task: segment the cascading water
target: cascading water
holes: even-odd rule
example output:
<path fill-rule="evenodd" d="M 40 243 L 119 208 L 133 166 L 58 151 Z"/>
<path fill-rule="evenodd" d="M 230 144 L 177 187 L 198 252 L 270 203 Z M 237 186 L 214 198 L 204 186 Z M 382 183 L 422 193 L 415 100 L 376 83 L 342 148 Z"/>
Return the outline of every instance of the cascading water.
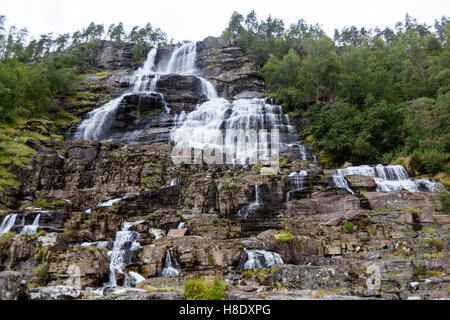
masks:
<path fill-rule="evenodd" d="M 298 147 L 300 158 L 307 161 L 307 153 L 305 147 L 298 142 L 296 130 L 290 123 L 289 116 L 283 114 L 281 106 L 271 104 L 267 99 L 242 99 L 229 101 L 219 97 L 213 85 L 205 79 L 198 76 L 195 66 L 197 52 L 196 43 L 190 42 L 182 45 L 174 50 L 166 62 L 162 62 L 155 67 L 156 48 L 150 51 L 144 66 L 137 70 L 132 77 L 133 90 L 97 109 L 93 110 L 77 129 L 74 140 L 102 140 L 115 139 L 132 144 L 136 141 L 142 141 L 141 133 L 136 131 L 120 136 L 109 136 L 108 127 L 112 121 L 118 107 L 125 96 L 135 93 L 155 92 L 160 75 L 170 74 L 189 75 L 196 75 L 200 80 L 203 94 L 207 97 L 208 101 L 198 106 L 196 110 L 187 115 L 183 112 L 173 117 L 173 122 L 175 126 L 170 135 L 170 140 L 175 146 L 202 149 L 217 149 L 223 154 L 231 154 L 233 163 L 247 165 L 250 159 L 257 161 L 270 159 L 271 129 L 278 129 L 280 133 L 280 147 Z M 234 133 L 229 133 L 227 129 L 246 130 L 245 135 L 235 143 L 234 138 Z M 248 131 L 252 129 L 260 131 L 256 134 Z"/>
<path fill-rule="evenodd" d="M 308 175 L 308 171 L 299 171 L 301 172 L 296 172 L 290 173 L 288 177 L 288 181 L 293 185 L 293 189 L 288 192 L 287 193 L 286 198 L 286 202 L 289 202 L 291 193 L 297 191 L 302 190 L 304 187 L 305 180 Z"/>
<path fill-rule="evenodd" d="M 15 224 L 17 216 L 17 214 L 9 214 L 5 216 L 0 226 L 0 236 L 4 234 L 8 233 Z"/>
<path fill-rule="evenodd" d="M 187 222 L 183 222 L 179 223 L 179 224 L 177 228 L 178 230 L 185 229 L 187 224 L 185 223 Z"/>
<path fill-rule="evenodd" d="M 107 104 L 88 113 L 87 117 L 80 124 L 74 136 L 74 140 L 106 140 L 109 138 L 107 135 L 109 125 L 122 101 L 126 96 L 137 93 L 151 93 L 155 90 L 158 78 L 157 75 L 151 74 L 154 72 L 155 64 L 154 65 L 157 49 L 153 48 L 149 53 L 143 66 L 136 71 L 131 78 L 132 86 L 133 89 L 117 98 L 110 101 Z"/>
<path fill-rule="evenodd" d="M 138 241 L 140 236 L 138 232 L 135 232 L 128 230 L 137 223 L 130 222 L 123 222 L 121 230 L 116 233 L 116 236 L 112 250 L 107 253 L 110 257 L 110 273 L 109 286 L 117 287 L 116 274 L 124 274 L 124 286 L 131 285 L 133 284 L 133 281 L 142 280 L 131 274 L 125 274 L 123 269 L 131 260 L 135 251 L 141 247 Z"/>
<path fill-rule="evenodd" d="M 35 218 L 32 224 L 33 225 L 24 225 L 20 233 L 21 234 L 35 234 L 37 231 L 39 226 L 39 222 L 41 214 L 38 214 Z"/>
<path fill-rule="evenodd" d="M 245 250 L 242 256 L 239 264 L 239 268 L 244 270 L 253 269 L 264 269 L 274 265 L 285 264 L 279 254 L 262 250 Z"/>
<path fill-rule="evenodd" d="M 170 251 L 168 249 L 166 252 L 165 262 L 165 266 L 161 274 L 162 277 L 166 277 L 179 275 L 180 272 L 176 265 L 175 268 L 172 263 Z"/>
<path fill-rule="evenodd" d="M 238 211 L 237 216 L 238 218 L 243 220 L 247 219 L 250 214 L 254 211 L 263 207 L 263 202 L 261 198 L 261 188 L 258 184 L 255 187 L 255 202 L 253 202 L 246 206 L 242 208 Z"/>
<path fill-rule="evenodd" d="M 336 175 L 333 178 L 335 183 L 338 188 L 346 188 L 349 192 L 354 193 L 349 187 L 344 177 L 352 175 L 360 175 L 373 177 L 377 185 L 377 191 L 394 191 L 404 189 L 413 192 L 439 192 L 441 189 L 441 185 L 432 180 L 426 179 L 411 179 L 403 166 L 399 165 L 391 165 L 387 166 L 379 165 L 374 167 L 368 166 L 350 167 L 343 169 L 334 170 Z"/>

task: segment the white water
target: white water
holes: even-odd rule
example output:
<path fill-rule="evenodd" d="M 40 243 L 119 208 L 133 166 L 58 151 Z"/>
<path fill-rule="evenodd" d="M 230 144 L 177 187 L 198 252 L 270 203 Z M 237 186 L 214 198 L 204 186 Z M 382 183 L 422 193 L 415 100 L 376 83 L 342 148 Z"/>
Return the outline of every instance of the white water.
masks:
<path fill-rule="evenodd" d="M 39 222 L 41 214 L 38 214 L 35 218 L 32 224 L 33 225 L 24 225 L 24 227 L 22 229 L 20 234 L 35 234 L 37 231 L 39 226 Z"/>
<path fill-rule="evenodd" d="M 134 252 L 141 247 L 138 241 L 139 237 L 139 233 L 128 230 L 137 223 L 130 222 L 123 222 L 121 230 L 116 233 L 116 236 L 112 250 L 107 253 L 110 257 L 110 274 L 109 285 L 113 287 L 117 287 L 116 274 L 124 274 L 125 282 L 124 280 L 124 285 L 130 285 L 130 282 L 127 282 L 128 277 L 132 277 L 132 275 L 128 275 L 124 273 L 123 269 L 130 261 Z"/>
<path fill-rule="evenodd" d="M 353 190 L 350 188 L 348 183 L 344 176 L 338 175 L 334 175 L 333 177 L 333 181 L 336 187 L 342 189 L 346 189 L 349 193 L 354 194 L 355 194 Z"/>
<path fill-rule="evenodd" d="M 8 233 L 15 224 L 17 216 L 17 214 L 9 214 L 5 216 L 0 226 L 0 236 L 4 234 Z"/>
<path fill-rule="evenodd" d="M 279 254 L 262 250 L 244 250 L 245 254 L 247 255 L 247 259 L 243 266 L 243 269 L 264 269 L 274 265 L 285 264 Z"/>
<path fill-rule="evenodd" d="M 183 222 L 179 223 L 179 224 L 177 228 L 178 230 L 185 229 L 187 223 L 186 222 Z"/>
<path fill-rule="evenodd" d="M 125 197 L 121 198 L 117 198 L 105 201 L 106 202 L 101 202 L 97 204 L 97 207 L 110 207 L 117 203 L 118 203 L 128 198 L 129 197 Z M 90 210 L 89 208 L 88 210 Z"/>
<path fill-rule="evenodd" d="M 165 262 L 165 266 L 161 274 L 162 277 L 166 277 L 179 275 L 180 272 L 178 268 L 174 267 L 172 264 L 170 252 L 168 249 L 166 252 Z"/>
<path fill-rule="evenodd" d="M 403 166 L 399 165 L 392 165 L 386 166 L 380 165 L 373 167 L 365 165 L 366 166 L 350 167 L 348 168 L 335 170 L 336 176 L 333 178 L 337 187 L 347 189 L 349 192 L 354 193 L 348 186 L 347 182 L 344 178 L 345 176 L 356 175 L 368 176 L 373 177 L 377 185 L 377 191 L 393 191 L 405 189 L 411 192 L 440 192 L 441 185 L 432 180 L 426 179 L 411 179 Z"/>
<path fill-rule="evenodd" d="M 158 73 L 163 74 L 170 74 L 193 75 L 195 72 L 196 46 L 196 42 L 189 42 L 184 44 L 175 50 L 172 54 L 169 60 L 166 65 L 159 65 L 157 71 Z"/>
<path fill-rule="evenodd" d="M 153 48 L 149 53 L 143 66 L 132 74 L 132 90 L 124 94 L 117 98 L 110 101 L 103 106 L 88 113 L 86 118 L 81 123 L 77 129 L 73 140 L 106 140 L 109 138 L 105 135 L 110 124 L 113 119 L 117 109 L 125 96 L 135 93 L 152 93 L 156 88 L 158 77 L 151 74 L 155 67 L 155 60 L 157 49 Z"/>
<path fill-rule="evenodd" d="M 237 217 L 244 220 L 248 218 L 248 217 L 251 212 L 260 208 L 264 205 L 261 196 L 261 189 L 259 185 L 255 185 L 255 201 L 244 207 L 239 210 L 237 214 Z"/>
<path fill-rule="evenodd" d="M 286 198 L 286 202 L 290 202 L 290 194 L 293 192 L 298 191 L 303 189 L 304 187 L 305 180 L 308 174 L 307 171 L 302 171 L 298 172 L 294 172 L 290 174 L 289 173 L 288 179 L 294 186 L 293 190 L 291 190 L 287 193 Z"/>
<path fill-rule="evenodd" d="M 89 113 L 87 118 L 80 124 L 75 135 L 75 140 L 108 140 L 108 127 L 114 115 L 124 96 L 138 92 L 155 92 L 160 75 L 167 74 L 193 75 L 199 78 L 203 94 L 207 97 L 208 101 L 198 106 L 195 111 L 187 115 L 183 113 L 174 116 L 175 128 L 170 135 L 170 140 L 175 146 L 202 149 L 215 149 L 224 154 L 231 155 L 233 164 L 248 165 L 250 158 L 255 163 L 264 160 L 269 160 L 272 155 L 270 151 L 271 139 L 270 133 L 272 129 L 278 129 L 280 133 L 280 147 L 289 146 L 299 148 L 299 154 L 303 160 L 307 159 L 306 149 L 301 143 L 296 143 L 297 135 L 295 128 L 290 124 L 289 116 L 283 113 L 281 105 L 273 105 L 266 99 L 243 99 L 231 101 L 218 97 L 217 92 L 212 84 L 204 78 L 199 77 L 195 66 L 196 58 L 196 43 L 190 42 L 182 45 L 174 50 L 166 62 L 161 62 L 155 67 L 156 48 L 150 52 L 144 65 L 133 74 L 133 90 L 97 109 Z M 235 143 L 235 132 L 231 133 L 227 129 L 245 130 L 245 134 L 240 136 Z M 136 132 L 132 132 L 126 137 L 128 141 L 133 141 L 133 137 Z M 247 130 L 257 130 L 253 133 Z"/>

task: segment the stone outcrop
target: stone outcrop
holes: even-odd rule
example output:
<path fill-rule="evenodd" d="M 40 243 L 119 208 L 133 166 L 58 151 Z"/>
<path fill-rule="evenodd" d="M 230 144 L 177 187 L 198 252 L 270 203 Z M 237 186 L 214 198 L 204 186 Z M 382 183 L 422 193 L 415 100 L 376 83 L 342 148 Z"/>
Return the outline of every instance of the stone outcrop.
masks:
<path fill-rule="evenodd" d="M 0 300 L 24 300 L 28 299 L 28 290 L 25 283 L 22 282 L 22 278 L 19 272 L 9 271 L 0 272 Z"/>
<path fill-rule="evenodd" d="M 197 66 L 201 71 L 202 75 L 213 83 L 216 87 L 219 94 L 227 99 L 231 99 L 235 96 L 243 92 L 248 91 L 263 93 L 265 92 L 265 86 L 262 74 L 260 72 L 253 56 L 237 45 L 236 40 L 230 39 L 209 37 L 204 40 L 197 43 L 197 50 L 198 54 L 197 61 Z"/>

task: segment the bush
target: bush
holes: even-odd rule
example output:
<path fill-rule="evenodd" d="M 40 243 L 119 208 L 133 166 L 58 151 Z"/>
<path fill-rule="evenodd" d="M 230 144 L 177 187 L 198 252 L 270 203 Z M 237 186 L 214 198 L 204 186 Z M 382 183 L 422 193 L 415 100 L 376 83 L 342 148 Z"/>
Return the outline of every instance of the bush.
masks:
<path fill-rule="evenodd" d="M 185 283 L 184 289 L 184 293 L 187 300 L 225 300 L 225 293 L 228 291 L 229 287 L 225 282 L 216 279 L 213 281 L 189 281 Z"/>
<path fill-rule="evenodd" d="M 282 231 L 282 232 L 273 235 L 276 240 L 280 242 L 289 242 L 293 241 L 294 237 L 293 239 L 293 235 L 286 231 Z"/>
<path fill-rule="evenodd" d="M 353 233 L 354 231 L 354 224 L 351 222 L 347 222 L 345 223 L 344 223 L 343 227 L 343 231 L 346 233 Z"/>

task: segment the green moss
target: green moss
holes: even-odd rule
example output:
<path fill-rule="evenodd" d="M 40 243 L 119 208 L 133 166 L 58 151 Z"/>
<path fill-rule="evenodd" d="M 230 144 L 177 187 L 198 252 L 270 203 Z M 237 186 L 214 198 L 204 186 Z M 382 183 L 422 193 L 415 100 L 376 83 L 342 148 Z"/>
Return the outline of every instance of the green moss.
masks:
<path fill-rule="evenodd" d="M 438 252 L 442 251 L 442 245 L 440 241 L 436 239 L 426 239 L 423 244 L 423 247 L 426 248 L 433 248 L 437 250 Z"/>
<path fill-rule="evenodd" d="M 445 257 L 444 253 L 440 252 L 441 253 L 424 254 L 423 257 L 427 259 L 434 258 L 443 258 Z"/>
<path fill-rule="evenodd" d="M 276 240 L 280 242 L 289 242 L 293 241 L 294 238 L 291 233 L 290 233 L 286 231 L 282 231 L 282 232 L 273 235 Z"/>
<path fill-rule="evenodd" d="M 36 248 L 35 253 L 35 260 L 38 262 L 40 262 L 44 261 L 47 257 L 49 249 L 48 247 L 45 247 L 41 248 Z"/>
<path fill-rule="evenodd" d="M 18 234 L 15 232 L 9 232 L 4 234 L 0 237 L 0 246 L 3 246 L 7 241 L 11 239 L 16 235 Z"/>
<path fill-rule="evenodd" d="M 47 208 L 51 207 L 51 206 L 47 201 L 46 199 L 42 199 L 40 198 L 36 200 L 36 205 L 40 207 Z"/>
<path fill-rule="evenodd" d="M 214 262 L 212 254 L 209 253 L 207 259 L 208 257 L 208 262 L 212 267 L 214 264 Z"/>
<path fill-rule="evenodd" d="M 37 279 L 42 280 L 48 279 L 47 278 L 48 274 L 48 268 L 47 264 L 41 264 L 33 270 L 34 275 Z"/>
<path fill-rule="evenodd" d="M 213 281 L 189 281 L 185 283 L 184 288 L 184 293 L 187 300 L 225 300 L 225 293 L 229 290 L 229 286 L 224 282 L 216 279 Z"/>
<path fill-rule="evenodd" d="M 343 232 L 345 233 L 349 233 L 349 234 L 354 232 L 355 231 L 354 228 L 355 227 L 353 223 L 351 222 L 345 222 L 343 225 Z"/>

